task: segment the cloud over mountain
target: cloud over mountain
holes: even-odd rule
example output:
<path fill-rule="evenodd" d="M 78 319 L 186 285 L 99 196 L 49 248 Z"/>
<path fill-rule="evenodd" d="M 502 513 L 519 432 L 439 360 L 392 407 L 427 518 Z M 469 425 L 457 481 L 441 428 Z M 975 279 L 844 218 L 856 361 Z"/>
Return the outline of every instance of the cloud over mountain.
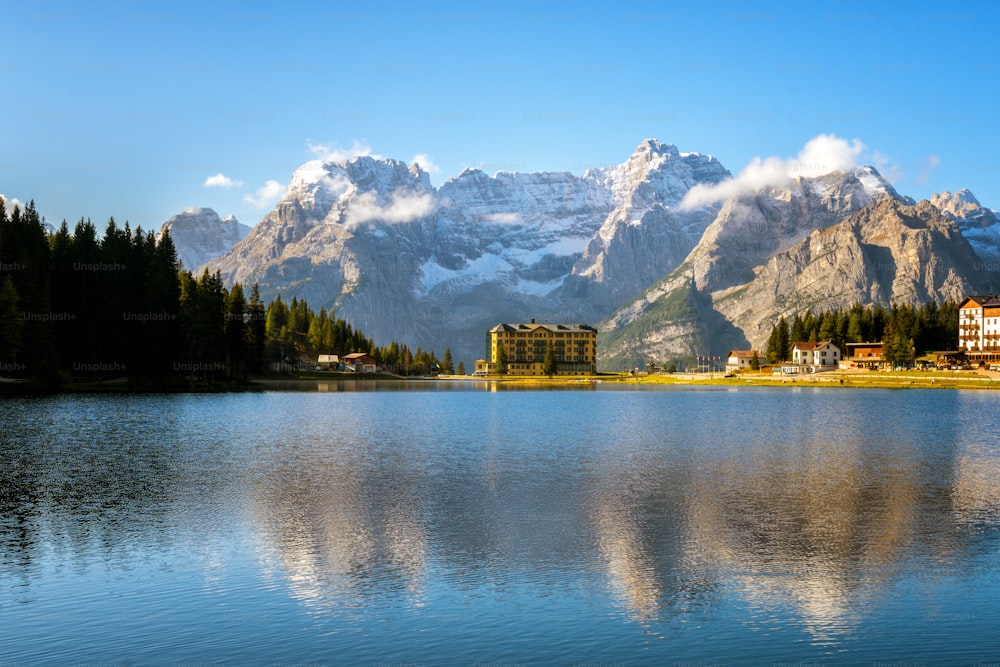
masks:
<path fill-rule="evenodd" d="M 402 190 L 397 190 L 391 194 L 389 205 L 385 206 L 379 205 L 376 194 L 372 192 L 361 193 L 352 200 L 345 214 L 345 226 L 352 227 L 373 220 L 390 223 L 406 223 L 427 216 L 435 210 L 436 205 L 433 195 L 428 193 L 415 193 Z"/>
<path fill-rule="evenodd" d="M 720 202 L 732 197 L 750 193 L 766 187 L 784 187 L 796 177 L 815 177 L 835 171 L 848 170 L 858 166 L 858 158 L 866 147 L 858 138 L 849 142 L 834 135 L 821 134 L 808 141 L 795 158 L 782 159 L 775 157 L 762 158 L 756 157 L 735 177 L 716 184 L 700 184 L 691 189 L 682 200 L 679 205 L 682 210 L 689 210 Z"/>

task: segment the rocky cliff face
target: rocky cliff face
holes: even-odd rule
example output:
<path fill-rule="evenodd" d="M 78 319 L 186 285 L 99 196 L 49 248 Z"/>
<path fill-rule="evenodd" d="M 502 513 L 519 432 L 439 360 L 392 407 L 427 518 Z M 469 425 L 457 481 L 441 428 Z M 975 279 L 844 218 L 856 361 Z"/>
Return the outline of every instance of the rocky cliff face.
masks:
<path fill-rule="evenodd" d="M 780 316 L 790 317 L 807 309 L 847 308 L 854 304 L 912 304 L 953 299 L 984 289 L 990 279 L 976 268 L 977 255 L 956 224 L 926 200 L 912 206 L 887 192 L 872 203 L 834 224 L 805 231 L 803 238 L 774 253 L 749 270 L 699 271 L 686 267 L 622 309 L 599 328 L 609 331 L 604 340 L 602 361 L 609 366 L 633 366 L 643 359 L 664 359 L 702 354 L 722 355 L 732 347 L 763 349 L 774 324 Z M 677 304 L 698 304 L 697 316 L 677 316 Z"/>
<path fill-rule="evenodd" d="M 762 349 L 777 318 L 783 315 L 790 316 L 805 309 L 848 308 L 854 304 L 919 304 L 929 301 L 958 300 L 982 287 L 983 275 L 975 271 L 976 255 L 956 225 L 926 200 L 912 207 L 887 197 L 828 228 L 813 231 L 803 240 L 784 251 L 777 253 L 756 269 L 753 279 L 746 284 L 712 295 L 716 310 L 745 334 L 750 344 Z"/>
<path fill-rule="evenodd" d="M 646 361 L 698 355 L 723 355 L 732 347 L 745 347 L 749 344 L 745 333 L 712 307 L 714 293 L 724 293 L 753 279 L 755 269 L 774 255 L 799 243 L 815 230 L 831 226 L 845 217 L 883 198 L 903 199 L 872 167 L 860 167 L 850 171 L 840 171 L 813 178 L 798 177 L 786 188 L 768 188 L 749 194 L 733 197 L 725 201 L 697 244 L 675 271 L 623 306 L 597 328 L 608 333 L 600 338 L 599 356 L 609 368 L 643 366 Z M 680 328 L 674 305 L 681 302 L 698 303 L 698 316 Z"/>
<path fill-rule="evenodd" d="M 614 193 L 616 207 L 604 220 L 598 232 L 589 241 L 582 255 L 556 296 L 563 300 L 579 302 L 584 319 L 600 319 L 675 268 L 694 247 L 718 211 L 717 206 L 688 211 L 678 209 L 679 202 L 692 187 L 699 184 L 715 184 L 730 176 L 729 172 L 711 156 L 695 153 L 680 153 L 675 146 L 662 144 L 654 140 L 647 140 L 640 145 L 627 162 L 617 167 L 586 172 L 585 177 L 599 179 Z"/>
<path fill-rule="evenodd" d="M 231 215 L 221 219 L 215 210 L 208 208 L 190 208 L 172 217 L 161 225 L 160 235 L 169 230 L 179 258 L 185 268 L 194 272 L 209 261 L 225 254 L 238 242 L 249 233 L 250 228 L 240 223 Z"/>

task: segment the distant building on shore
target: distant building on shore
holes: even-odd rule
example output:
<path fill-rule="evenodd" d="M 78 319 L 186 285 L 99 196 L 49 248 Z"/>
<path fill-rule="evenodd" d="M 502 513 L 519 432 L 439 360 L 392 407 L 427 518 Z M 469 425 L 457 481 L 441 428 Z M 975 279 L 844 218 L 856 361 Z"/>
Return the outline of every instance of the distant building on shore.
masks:
<path fill-rule="evenodd" d="M 352 353 L 343 356 L 342 361 L 345 367 L 355 372 L 374 373 L 377 368 L 377 360 L 369 355 L 364 353 Z"/>
<path fill-rule="evenodd" d="M 1000 362 L 1000 296 L 983 296 L 969 295 L 959 304 L 958 339 L 958 350 L 963 353 L 968 361 L 974 364 Z"/>
<path fill-rule="evenodd" d="M 819 342 L 795 342 L 792 346 L 792 362 L 801 367 L 809 367 L 814 372 L 833 370 L 838 368 L 841 356 L 841 350 L 829 340 Z"/>
<path fill-rule="evenodd" d="M 596 353 L 597 329 L 585 324 L 536 324 L 533 319 L 530 323 L 501 323 L 490 329 L 487 335 L 486 359 L 476 360 L 476 374 L 483 375 L 502 373 L 513 375 L 546 375 L 544 366 L 547 352 L 551 345 L 555 366 L 555 375 L 565 376 L 580 375 L 592 375 L 596 373 Z"/>
<path fill-rule="evenodd" d="M 855 342 L 846 344 L 847 351 L 841 362 L 841 368 L 847 369 L 854 368 L 877 370 L 883 370 L 891 367 L 891 363 L 884 359 L 884 350 L 882 342 Z"/>
<path fill-rule="evenodd" d="M 753 359 L 756 355 L 758 365 L 762 365 L 766 364 L 766 353 L 762 351 L 748 350 L 730 350 L 727 356 L 726 367 L 726 373 L 748 370 L 753 366 Z"/>

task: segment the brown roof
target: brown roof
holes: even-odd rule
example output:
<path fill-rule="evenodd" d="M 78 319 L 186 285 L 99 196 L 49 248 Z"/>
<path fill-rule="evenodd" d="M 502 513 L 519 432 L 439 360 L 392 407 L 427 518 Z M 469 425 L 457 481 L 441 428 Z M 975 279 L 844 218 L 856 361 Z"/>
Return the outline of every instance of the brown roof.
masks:
<path fill-rule="evenodd" d="M 730 350 L 728 356 L 729 357 L 733 357 L 751 359 L 756 352 L 759 359 L 763 359 L 764 355 L 760 351 L 748 350 Z"/>
<path fill-rule="evenodd" d="M 832 343 L 832 341 L 826 340 L 828 341 L 812 342 L 795 342 L 793 345 L 793 349 L 798 349 L 801 351 L 812 351 L 823 347 Z"/>
<path fill-rule="evenodd" d="M 969 302 L 973 302 L 973 304 L 981 307 L 990 306 L 1000 306 L 1000 296 L 988 295 L 969 295 L 959 304 L 959 308 L 965 307 Z"/>
<path fill-rule="evenodd" d="M 489 330 L 492 332 L 506 332 L 535 330 L 540 329 L 552 332 L 584 332 L 597 333 L 596 328 L 585 324 L 540 323 L 500 323 Z"/>

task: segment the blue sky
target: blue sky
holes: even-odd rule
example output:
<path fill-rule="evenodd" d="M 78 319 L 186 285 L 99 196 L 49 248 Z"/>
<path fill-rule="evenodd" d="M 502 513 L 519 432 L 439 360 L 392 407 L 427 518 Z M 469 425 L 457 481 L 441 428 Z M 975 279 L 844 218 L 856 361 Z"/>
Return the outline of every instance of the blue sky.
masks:
<path fill-rule="evenodd" d="M 861 159 L 890 174 L 899 191 L 918 198 L 966 187 L 991 208 L 1000 208 L 1000 136 L 996 122 L 1000 80 L 1000 5 L 993 3 L 774 3 L 751 8 L 745 3 L 492 3 L 485 9 L 470 3 L 36 2 L 7 5 L 0 74 L 7 101 L 0 108 L 0 194 L 23 201 L 33 197 L 48 222 L 114 218 L 149 229 L 189 206 L 208 206 L 253 225 L 265 214 L 296 167 L 322 153 L 364 151 L 408 161 L 422 154 L 436 186 L 466 167 L 512 171 L 565 170 L 580 174 L 586 167 L 621 163 L 646 136 L 715 156 L 735 174 L 756 157 L 794 157 L 810 139 L 824 133 L 864 143 Z"/>

